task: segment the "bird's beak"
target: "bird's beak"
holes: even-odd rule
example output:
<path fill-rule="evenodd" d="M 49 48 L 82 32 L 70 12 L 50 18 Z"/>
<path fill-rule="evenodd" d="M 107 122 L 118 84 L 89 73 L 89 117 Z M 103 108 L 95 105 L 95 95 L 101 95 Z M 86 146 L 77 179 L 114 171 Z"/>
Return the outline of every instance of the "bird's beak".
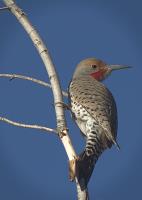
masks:
<path fill-rule="evenodd" d="M 127 69 L 132 68 L 131 66 L 127 66 L 119 65 L 109 65 L 109 68 L 111 72 L 115 70 Z"/>

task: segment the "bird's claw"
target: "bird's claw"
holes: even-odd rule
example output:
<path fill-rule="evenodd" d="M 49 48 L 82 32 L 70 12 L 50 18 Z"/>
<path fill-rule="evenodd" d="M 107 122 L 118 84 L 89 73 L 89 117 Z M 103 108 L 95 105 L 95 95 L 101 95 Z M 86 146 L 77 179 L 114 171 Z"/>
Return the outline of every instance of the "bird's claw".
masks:
<path fill-rule="evenodd" d="M 67 110 L 71 110 L 70 106 L 67 104 L 63 102 L 56 102 L 55 105 L 59 105 L 57 104 L 62 105 L 63 108 Z"/>

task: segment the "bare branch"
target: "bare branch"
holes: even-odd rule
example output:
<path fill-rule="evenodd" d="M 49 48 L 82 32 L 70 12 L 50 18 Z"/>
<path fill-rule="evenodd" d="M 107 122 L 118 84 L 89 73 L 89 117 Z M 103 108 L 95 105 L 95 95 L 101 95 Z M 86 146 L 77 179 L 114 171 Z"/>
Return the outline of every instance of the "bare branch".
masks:
<path fill-rule="evenodd" d="M 10 8 L 8 7 L 2 7 L 1 9 L 0 7 L 0 11 L 6 10 Z"/>
<path fill-rule="evenodd" d="M 58 132 L 54 129 L 43 126 L 38 125 L 34 124 L 26 124 L 14 121 L 10 120 L 9 119 L 4 117 L 0 117 L 0 121 L 1 121 L 5 122 L 14 126 L 20 127 L 33 129 L 37 129 L 48 132 L 52 132 L 56 133 Z"/>
<path fill-rule="evenodd" d="M 77 191 L 78 200 L 89 200 L 89 195 L 87 187 L 84 191 L 82 191 L 79 183 L 77 178 L 75 179 L 76 183 Z"/>
<path fill-rule="evenodd" d="M 42 81 L 38 79 L 36 79 L 32 77 L 22 75 L 16 74 L 0 74 L 0 77 L 6 77 L 11 79 L 9 80 L 12 80 L 16 78 L 26 80 L 31 81 L 40 85 L 47 87 L 52 88 L 50 84 L 46 82 Z M 67 92 L 63 91 L 62 90 L 62 94 L 66 97 L 68 97 L 68 96 Z"/>
<path fill-rule="evenodd" d="M 65 117 L 63 105 L 56 102 L 63 102 L 62 92 L 61 89 L 59 79 L 49 53 L 48 50 L 43 42 L 41 38 L 35 29 L 29 21 L 27 17 L 23 11 L 15 4 L 15 1 L 11 0 L 3 0 L 4 4 L 9 7 L 9 9 L 23 27 L 31 39 L 39 54 L 46 68 L 50 80 L 53 93 L 55 109 L 57 126 L 57 129 L 61 140 L 66 152 L 69 159 L 70 160 L 76 159 L 77 156 L 74 149 L 70 138 L 68 134 Z M 78 193 L 78 199 L 81 200 L 85 200 L 89 198 L 88 195 L 87 190 L 85 190 L 81 191 L 78 186 L 79 183 L 76 181 Z M 81 197 L 82 199 L 79 198 Z"/>

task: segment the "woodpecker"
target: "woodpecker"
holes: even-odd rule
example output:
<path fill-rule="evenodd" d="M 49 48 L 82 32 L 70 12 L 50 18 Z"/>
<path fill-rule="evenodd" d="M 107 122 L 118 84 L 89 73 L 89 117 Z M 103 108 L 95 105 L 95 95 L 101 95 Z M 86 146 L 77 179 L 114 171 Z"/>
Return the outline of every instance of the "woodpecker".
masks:
<path fill-rule="evenodd" d="M 71 110 L 72 115 L 83 136 L 84 136 L 86 140 L 86 144 L 83 152 L 79 156 L 76 163 L 78 170 L 78 178 L 81 188 L 87 187 L 87 185 L 92 174 L 95 164 L 99 157 L 105 149 L 110 148 L 114 144 L 119 148 L 116 140 L 118 123 L 117 120 L 117 110 L 115 101 L 111 93 L 105 86 L 102 82 L 112 71 L 116 70 L 129 68 L 128 66 L 114 65 L 108 65 L 104 62 L 98 59 L 94 58 L 89 58 L 80 62 L 77 66 L 74 73 L 68 89 L 69 97 L 69 102 Z"/>

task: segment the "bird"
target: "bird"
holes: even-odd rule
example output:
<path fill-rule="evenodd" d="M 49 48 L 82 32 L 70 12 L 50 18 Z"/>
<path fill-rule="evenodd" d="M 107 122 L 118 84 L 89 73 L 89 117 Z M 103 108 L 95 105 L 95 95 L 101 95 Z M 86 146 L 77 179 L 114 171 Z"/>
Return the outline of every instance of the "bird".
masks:
<path fill-rule="evenodd" d="M 118 123 L 116 103 L 112 94 L 109 90 L 102 82 L 105 79 L 110 75 L 112 71 L 130 68 L 129 66 L 117 65 L 108 65 L 103 61 L 99 59 L 93 58 L 88 58 L 81 61 L 77 66 L 75 70 L 71 81 L 68 88 L 69 104 L 72 116 L 80 130 L 86 141 L 84 150 L 78 157 L 76 162 L 77 170 L 77 176 L 82 190 L 86 188 L 90 179 L 96 163 L 101 154 L 108 148 L 110 148 L 115 144 L 119 149 L 119 146 L 116 140 Z"/>

